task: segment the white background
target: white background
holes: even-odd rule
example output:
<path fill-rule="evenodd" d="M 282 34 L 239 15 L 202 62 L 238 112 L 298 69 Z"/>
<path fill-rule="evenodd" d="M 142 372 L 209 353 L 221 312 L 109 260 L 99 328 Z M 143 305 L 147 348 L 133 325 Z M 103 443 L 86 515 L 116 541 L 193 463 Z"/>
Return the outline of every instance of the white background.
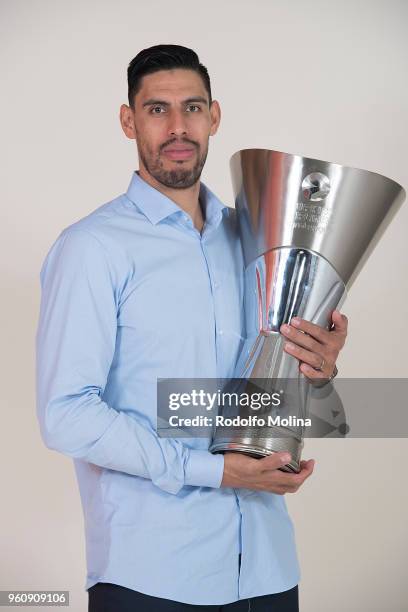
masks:
<path fill-rule="evenodd" d="M 2 411 L 0 537 L 0 589 L 70 589 L 72 611 L 86 610 L 83 518 L 71 460 L 43 447 L 35 415 L 34 374 L 34 341 L 39 305 L 39 271 L 47 250 L 63 228 L 124 191 L 137 164 L 135 143 L 124 138 L 118 118 L 120 104 L 127 101 L 126 67 L 131 59 L 143 48 L 160 43 L 174 43 L 194 47 L 211 74 L 213 95 L 222 105 L 222 122 L 218 133 L 212 140 L 203 180 L 228 204 L 233 204 L 228 158 L 243 147 L 266 147 L 377 171 L 408 187 L 407 143 L 408 4 L 402 0 L 318 1 L 216 0 L 201 1 L 39 1 L 1 0 L 0 5 L 2 177 L 0 182 L 2 215 L 1 263 L 2 267 Z M 406 467 L 407 440 L 307 440 L 304 456 L 317 458 L 315 473 L 298 493 L 286 497 L 296 530 L 302 573 L 300 592 L 302 612 L 402 611 L 407 609 L 406 551 L 408 546 Z M 407 310 L 408 282 L 406 252 L 408 206 L 405 202 L 356 281 L 343 308 L 350 321 L 348 341 L 338 364 L 342 377 L 407 377 Z"/>

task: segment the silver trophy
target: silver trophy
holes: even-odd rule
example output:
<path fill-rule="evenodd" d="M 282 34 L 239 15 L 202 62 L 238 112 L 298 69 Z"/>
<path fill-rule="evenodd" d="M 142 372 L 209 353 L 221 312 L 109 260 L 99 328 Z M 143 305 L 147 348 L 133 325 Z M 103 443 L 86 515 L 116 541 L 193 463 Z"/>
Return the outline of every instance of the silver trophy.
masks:
<path fill-rule="evenodd" d="M 329 329 L 332 311 L 342 304 L 350 287 L 387 226 L 403 201 L 406 193 L 398 183 L 377 173 L 272 150 L 258 149 L 245 149 L 234 154 L 231 159 L 231 168 L 238 220 L 246 268 L 245 290 L 246 339 L 237 363 L 235 376 L 240 391 L 249 389 L 276 390 L 283 399 L 280 406 L 263 408 L 260 413 L 266 423 L 276 423 L 276 416 L 283 413 L 298 415 L 296 422 L 284 426 L 272 424 L 259 426 L 255 424 L 215 427 L 210 452 L 236 451 L 259 457 L 287 449 L 293 458 L 284 471 L 299 472 L 304 433 L 304 424 L 311 385 L 299 369 L 298 360 L 283 351 L 285 339 L 279 332 L 280 326 L 298 316 Z M 225 408 L 221 406 L 218 414 L 237 415 L 248 422 L 248 409 L 238 406 Z"/>

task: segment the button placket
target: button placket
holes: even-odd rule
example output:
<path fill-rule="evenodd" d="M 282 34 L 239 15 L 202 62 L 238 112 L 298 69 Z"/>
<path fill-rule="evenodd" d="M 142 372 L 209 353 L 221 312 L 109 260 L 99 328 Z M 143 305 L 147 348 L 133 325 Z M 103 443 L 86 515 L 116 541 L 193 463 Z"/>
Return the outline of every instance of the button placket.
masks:
<path fill-rule="evenodd" d="M 215 336 L 215 340 L 217 363 L 219 359 L 218 352 L 218 341 L 220 335 L 221 337 L 224 333 L 222 329 L 218 329 L 216 300 L 214 294 L 215 290 L 219 287 L 219 283 L 215 281 L 212 273 L 209 258 L 206 252 L 205 244 L 206 240 L 204 235 L 200 235 L 200 242 L 202 251 L 207 267 L 210 283 L 212 295 L 213 311 L 214 320 Z"/>

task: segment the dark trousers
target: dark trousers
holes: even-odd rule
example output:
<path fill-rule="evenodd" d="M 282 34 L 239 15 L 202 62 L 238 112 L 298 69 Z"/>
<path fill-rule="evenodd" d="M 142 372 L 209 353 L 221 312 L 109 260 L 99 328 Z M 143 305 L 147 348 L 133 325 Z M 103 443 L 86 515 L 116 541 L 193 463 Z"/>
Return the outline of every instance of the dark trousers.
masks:
<path fill-rule="evenodd" d="M 89 599 L 88 612 L 298 612 L 298 587 L 279 593 L 246 599 L 223 605 L 192 605 L 147 595 L 118 585 L 107 583 L 98 583 L 88 589 Z"/>

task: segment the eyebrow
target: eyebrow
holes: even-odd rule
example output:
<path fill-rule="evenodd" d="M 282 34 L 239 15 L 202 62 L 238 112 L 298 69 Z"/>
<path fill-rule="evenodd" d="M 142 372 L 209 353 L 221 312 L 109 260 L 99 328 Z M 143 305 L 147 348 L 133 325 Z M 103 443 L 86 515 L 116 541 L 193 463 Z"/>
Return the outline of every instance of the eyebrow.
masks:
<path fill-rule="evenodd" d="M 182 104 L 201 103 L 208 104 L 208 100 L 205 98 L 201 96 L 195 96 L 186 99 L 182 101 Z M 149 99 L 143 103 L 143 108 L 147 106 L 155 105 L 155 104 L 159 105 L 168 106 L 171 104 L 169 102 L 157 99 L 153 98 Z"/>

